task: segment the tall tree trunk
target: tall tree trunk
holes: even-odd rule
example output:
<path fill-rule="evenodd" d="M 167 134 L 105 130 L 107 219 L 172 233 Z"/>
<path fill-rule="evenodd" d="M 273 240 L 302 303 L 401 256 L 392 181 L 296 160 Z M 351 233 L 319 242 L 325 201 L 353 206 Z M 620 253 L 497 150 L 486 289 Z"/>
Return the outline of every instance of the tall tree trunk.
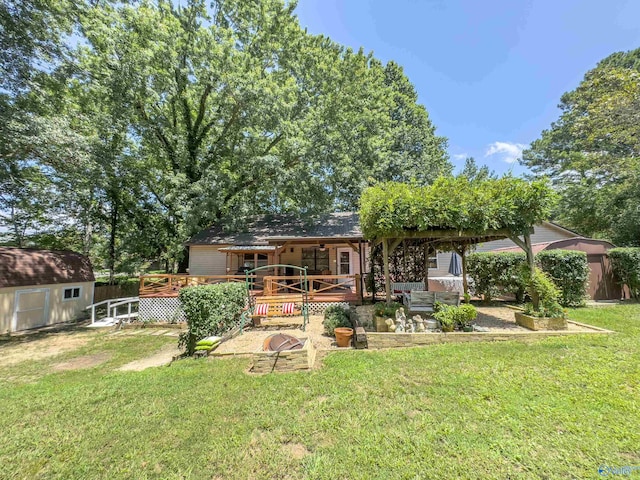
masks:
<path fill-rule="evenodd" d="M 464 297 L 466 302 L 469 297 L 468 288 L 467 272 L 466 263 L 466 254 L 467 246 L 463 244 L 460 249 L 461 262 L 462 266 L 463 291 Z"/>
<path fill-rule="evenodd" d="M 110 227 L 109 248 L 108 257 L 109 279 L 110 284 L 114 284 L 116 255 L 116 241 L 119 207 L 119 202 L 115 197 L 112 201 L 112 205 L 110 219 Z"/>

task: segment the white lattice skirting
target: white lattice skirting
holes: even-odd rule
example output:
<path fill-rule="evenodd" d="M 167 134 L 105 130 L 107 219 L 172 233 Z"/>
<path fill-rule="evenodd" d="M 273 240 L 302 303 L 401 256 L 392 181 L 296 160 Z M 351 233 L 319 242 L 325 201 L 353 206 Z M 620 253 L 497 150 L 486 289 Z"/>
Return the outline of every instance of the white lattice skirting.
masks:
<path fill-rule="evenodd" d="M 339 305 L 346 309 L 349 309 L 350 305 L 348 302 L 309 302 L 309 315 L 320 315 L 324 313 L 325 309 L 331 306 Z"/>
<path fill-rule="evenodd" d="M 143 322 L 170 322 L 174 323 L 187 321 L 186 319 L 178 297 L 170 297 L 166 298 L 140 298 L 139 303 L 139 320 Z"/>
<path fill-rule="evenodd" d="M 186 321 L 186 319 L 178 297 L 170 297 L 166 298 L 140 298 L 139 305 L 139 320 L 143 322 L 170 322 L 174 323 Z M 322 315 L 328 306 L 339 305 L 346 309 L 349 309 L 349 302 L 309 302 L 309 315 Z"/>

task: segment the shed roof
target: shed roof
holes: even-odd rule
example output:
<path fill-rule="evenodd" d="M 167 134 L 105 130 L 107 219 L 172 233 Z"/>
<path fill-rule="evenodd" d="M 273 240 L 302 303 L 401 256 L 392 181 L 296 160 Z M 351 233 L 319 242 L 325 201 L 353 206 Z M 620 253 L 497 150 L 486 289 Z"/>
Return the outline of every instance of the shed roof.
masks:
<path fill-rule="evenodd" d="M 0 247 L 0 288 L 45 285 L 50 284 L 73 283 L 91 282 L 95 280 L 90 260 L 85 256 L 75 252 L 64 250 L 46 250 L 10 247 Z"/>
<path fill-rule="evenodd" d="M 543 250 L 563 249 L 583 251 L 589 254 L 603 254 L 608 250 L 615 247 L 612 243 L 604 240 L 593 239 L 582 237 L 576 237 L 572 238 L 564 239 L 554 241 L 538 243 L 532 245 L 532 248 L 534 255 Z M 517 246 L 495 249 L 494 252 L 521 252 L 522 250 Z"/>
<path fill-rule="evenodd" d="M 336 212 L 305 219 L 289 214 L 274 214 L 257 216 L 249 220 L 241 231 L 232 232 L 226 231 L 223 227 L 214 225 L 193 236 L 186 245 L 213 245 L 217 244 L 238 245 L 265 245 L 270 242 L 279 241 L 309 239 L 359 239 L 363 238 L 360 226 L 358 212 Z"/>

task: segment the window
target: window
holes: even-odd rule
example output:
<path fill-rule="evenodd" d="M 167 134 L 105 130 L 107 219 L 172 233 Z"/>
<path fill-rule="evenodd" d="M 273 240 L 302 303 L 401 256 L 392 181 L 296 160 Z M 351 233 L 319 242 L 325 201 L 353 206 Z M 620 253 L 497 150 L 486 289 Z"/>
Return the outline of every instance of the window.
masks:
<path fill-rule="evenodd" d="M 250 253 L 245 253 L 243 256 L 243 267 L 240 269 L 243 271 L 246 269 L 250 270 L 259 267 L 268 265 L 268 255 L 264 254 Z"/>
<path fill-rule="evenodd" d="M 306 267 L 310 270 L 320 272 L 325 270 L 329 270 L 329 253 L 328 249 L 310 248 L 302 248 L 302 267 Z"/>
<path fill-rule="evenodd" d="M 63 292 L 63 300 L 71 300 L 76 299 L 80 297 L 81 289 L 80 287 L 71 287 L 69 288 L 65 288 Z"/>
<path fill-rule="evenodd" d="M 438 267 L 438 261 L 437 252 L 431 252 L 428 259 L 428 268 L 431 269 L 437 269 Z"/>

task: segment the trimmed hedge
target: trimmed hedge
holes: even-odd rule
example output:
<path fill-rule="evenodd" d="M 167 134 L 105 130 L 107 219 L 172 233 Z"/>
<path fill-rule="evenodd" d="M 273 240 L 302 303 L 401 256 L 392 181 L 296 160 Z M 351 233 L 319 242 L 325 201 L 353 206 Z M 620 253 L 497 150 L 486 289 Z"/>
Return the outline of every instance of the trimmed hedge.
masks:
<path fill-rule="evenodd" d="M 179 290 L 179 298 L 187 320 L 188 330 L 181 335 L 179 345 L 186 347 L 186 351 L 189 356 L 194 353 L 196 344 L 200 339 L 214 335 L 222 335 L 231 329 L 237 322 L 246 304 L 247 294 L 245 285 L 240 283 L 220 283 L 222 284 L 189 287 Z"/>
<path fill-rule="evenodd" d="M 541 270 L 548 274 L 560 290 L 560 296 L 557 301 L 563 306 L 570 307 L 583 306 L 587 297 L 586 292 L 590 272 L 586 253 L 581 251 L 564 250 L 559 249 L 555 250 L 548 250 L 539 252 L 536 256 L 536 263 L 540 266 Z"/>
<path fill-rule="evenodd" d="M 640 248 L 635 247 L 633 248 L 615 248 L 608 251 L 614 275 L 618 278 L 620 282 L 628 287 L 632 299 L 640 299 Z"/>
<path fill-rule="evenodd" d="M 515 295 L 518 302 L 523 302 L 526 286 L 526 280 L 522 274 L 522 269 L 526 264 L 526 257 L 524 252 L 482 252 L 470 254 L 467 258 L 467 273 L 473 281 L 476 295 L 481 295 L 486 302 L 501 295 L 511 294 Z"/>
<path fill-rule="evenodd" d="M 467 273 L 473 281 L 476 295 L 481 295 L 486 302 L 500 295 L 515 295 L 517 302 L 522 302 L 526 291 L 527 277 L 523 274 L 523 270 L 526 266 L 526 256 L 524 252 L 482 252 L 469 255 L 467 259 Z M 540 251 L 536 256 L 536 262 L 541 270 L 548 274 L 560 290 L 559 303 L 563 306 L 579 306 L 584 304 L 588 282 L 589 270 L 586 253 L 578 251 L 559 250 Z"/>

